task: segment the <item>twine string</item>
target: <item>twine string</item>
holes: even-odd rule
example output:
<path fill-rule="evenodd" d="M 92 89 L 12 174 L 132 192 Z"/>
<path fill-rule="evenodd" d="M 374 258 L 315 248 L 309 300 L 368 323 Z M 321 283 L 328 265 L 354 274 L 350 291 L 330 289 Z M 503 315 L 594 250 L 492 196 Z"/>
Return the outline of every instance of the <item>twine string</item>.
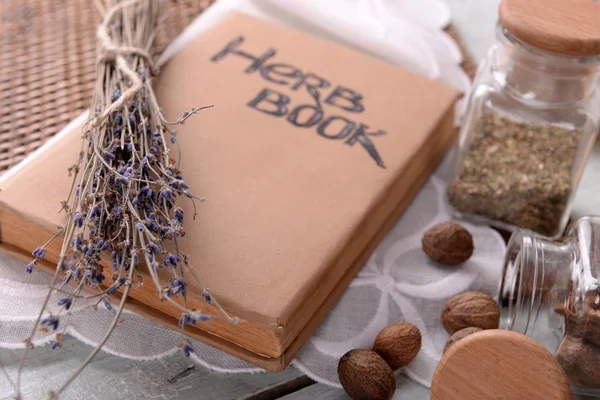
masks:
<path fill-rule="evenodd" d="M 127 61 L 128 56 L 135 55 L 144 59 L 148 66 L 152 75 L 156 75 L 158 71 L 150 54 L 146 49 L 118 44 L 116 44 L 112 41 L 108 32 L 109 25 L 116 16 L 126 8 L 148 0 L 129 0 L 115 5 L 107 10 L 101 23 L 98 28 L 97 35 L 99 50 L 99 62 L 114 63 L 117 69 L 121 71 L 131 82 L 131 86 L 115 101 L 99 115 L 94 118 L 92 125 L 98 126 L 105 118 L 118 109 L 126 102 L 132 99 L 142 88 L 143 84 L 131 63 Z"/>

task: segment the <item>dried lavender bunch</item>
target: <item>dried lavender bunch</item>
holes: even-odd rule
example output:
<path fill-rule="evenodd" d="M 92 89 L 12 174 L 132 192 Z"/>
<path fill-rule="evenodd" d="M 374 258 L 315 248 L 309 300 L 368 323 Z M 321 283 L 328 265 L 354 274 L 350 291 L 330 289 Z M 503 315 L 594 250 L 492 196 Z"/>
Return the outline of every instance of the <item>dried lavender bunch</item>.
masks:
<path fill-rule="evenodd" d="M 66 383 L 51 395 L 56 397 L 72 382 L 106 342 L 118 322 L 129 293 L 135 283 L 143 284 L 140 268 L 146 268 L 162 300 L 170 302 L 181 310 L 182 349 L 187 357 L 194 350 L 183 334 L 184 325 L 219 317 L 236 323 L 212 298 L 208 290 L 201 285 L 205 301 L 218 307 L 223 316 L 211 316 L 189 309 L 187 303 L 187 275 L 197 280 L 186 256 L 181 253 L 176 239 L 185 235 L 183 210 L 174 203 L 178 197 L 185 197 L 194 203 L 201 200 L 190 191 L 175 160 L 171 158 L 167 140 L 176 143 L 175 133 L 169 126 L 183 123 L 202 108 L 193 108 L 176 121 L 169 122 L 163 116 L 149 79 L 156 72 L 149 51 L 154 37 L 159 9 L 159 0 L 96 1 L 103 20 L 98 30 L 100 53 L 91 117 L 83 128 L 82 149 L 78 159 L 70 170 L 74 175 L 73 186 L 62 208 L 69 216 L 66 226 L 45 244 L 33 252 L 34 259 L 25 269 L 30 273 L 44 256 L 51 241 L 64 234 L 60 255 L 52 284 L 21 358 L 15 388 L 18 399 L 22 369 L 34 336 L 38 330 L 55 333 L 54 347 L 59 347 L 68 322 L 69 311 L 77 301 L 94 299 L 115 313 L 113 320 L 99 344 Z M 54 292 L 62 293 L 58 303 L 59 311 L 51 314 L 47 311 L 51 297 Z M 170 274 L 169 282 L 161 282 L 157 274 L 159 267 L 168 270 Z M 110 297 L 119 293 L 121 297 L 118 306 L 111 305 Z M 107 259 L 112 260 L 112 268 L 105 268 L 102 263 Z"/>

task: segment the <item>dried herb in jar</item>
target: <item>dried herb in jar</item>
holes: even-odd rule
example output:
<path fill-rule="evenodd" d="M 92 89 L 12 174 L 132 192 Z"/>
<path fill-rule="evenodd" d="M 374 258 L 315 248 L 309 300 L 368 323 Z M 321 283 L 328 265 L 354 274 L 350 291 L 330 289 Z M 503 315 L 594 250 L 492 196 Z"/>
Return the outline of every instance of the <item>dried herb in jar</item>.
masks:
<path fill-rule="evenodd" d="M 470 146 L 456 178 L 451 183 L 448 190 L 449 201 L 458 212 L 480 215 L 489 219 L 532 230 L 547 236 L 555 236 L 561 224 L 561 218 L 566 207 L 572 190 L 572 170 L 583 133 L 582 129 L 569 129 L 549 124 L 520 123 L 488 111 L 480 119 L 474 129 Z"/>

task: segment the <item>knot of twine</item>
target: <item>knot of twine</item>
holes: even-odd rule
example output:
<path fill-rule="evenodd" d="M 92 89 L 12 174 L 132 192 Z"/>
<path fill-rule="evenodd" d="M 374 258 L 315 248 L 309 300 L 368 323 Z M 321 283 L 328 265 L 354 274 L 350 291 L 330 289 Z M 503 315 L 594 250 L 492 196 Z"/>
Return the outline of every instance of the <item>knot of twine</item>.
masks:
<path fill-rule="evenodd" d="M 127 7 L 140 3 L 145 0 L 129 0 L 118 4 L 108 9 L 105 14 L 102 22 L 98 28 L 97 35 L 99 50 L 99 58 L 98 62 L 107 62 L 114 63 L 116 68 L 120 71 L 130 80 L 131 84 L 129 88 L 114 102 L 100 114 L 93 119 L 92 124 L 97 125 L 109 115 L 113 112 L 121 107 L 134 96 L 143 87 L 143 83 L 136 71 L 126 57 L 131 55 L 135 55 L 143 58 L 153 75 L 158 73 L 157 69 L 149 52 L 145 49 L 133 46 L 117 45 L 112 41 L 108 31 L 108 27 L 111 22 L 120 11 Z"/>
<path fill-rule="evenodd" d="M 121 56 L 125 57 L 129 55 L 136 55 L 144 59 L 150 70 L 153 76 L 158 74 L 158 70 L 155 65 L 152 57 L 149 52 L 139 47 L 125 46 L 116 46 L 111 42 L 106 42 L 103 37 L 99 42 L 100 49 L 98 62 L 116 62 L 117 56 Z"/>

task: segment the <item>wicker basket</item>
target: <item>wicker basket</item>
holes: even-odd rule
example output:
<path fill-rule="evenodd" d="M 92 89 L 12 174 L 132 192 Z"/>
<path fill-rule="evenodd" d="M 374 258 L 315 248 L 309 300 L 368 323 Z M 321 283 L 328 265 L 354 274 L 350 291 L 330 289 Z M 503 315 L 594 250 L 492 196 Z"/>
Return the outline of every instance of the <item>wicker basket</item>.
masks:
<path fill-rule="evenodd" d="M 0 11 L 1 22 L 0 29 L 0 173 L 14 165 L 60 130 L 89 106 L 95 77 L 96 53 L 96 27 L 100 19 L 92 0 L 1 0 Z M 163 0 L 164 10 L 161 15 L 154 51 L 159 52 L 197 16 L 215 0 L 189 0 L 185 1 Z"/>

